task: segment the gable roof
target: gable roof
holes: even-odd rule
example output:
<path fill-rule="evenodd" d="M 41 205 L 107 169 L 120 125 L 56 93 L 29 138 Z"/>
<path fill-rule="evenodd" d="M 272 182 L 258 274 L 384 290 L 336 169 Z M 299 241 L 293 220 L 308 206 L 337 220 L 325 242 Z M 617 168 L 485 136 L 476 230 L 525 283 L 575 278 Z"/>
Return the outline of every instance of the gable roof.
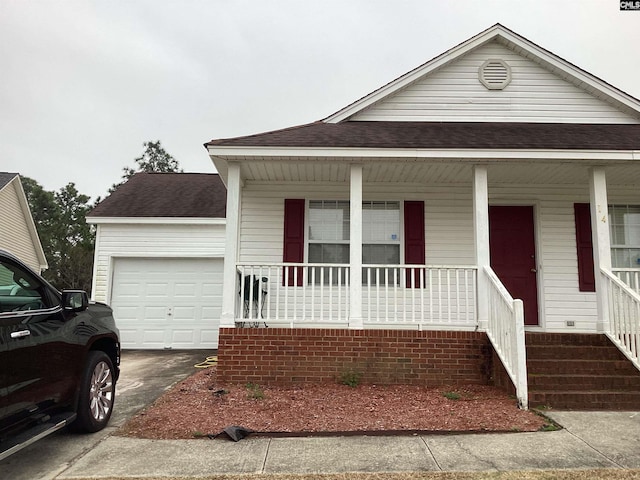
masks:
<path fill-rule="evenodd" d="M 624 111 L 633 114 L 636 118 L 640 118 L 640 100 L 630 95 L 534 43 L 502 25 L 498 23 L 491 27 L 394 80 L 326 118 L 322 121 L 332 123 L 341 122 L 358 113 L 380 100 L 393 94 L 431 73 L 455 61 L 468 52 L 492 41 L 496 41 L 519 54 L 523 55 L 573 84 L 593 94 L 597 93 L 609 103 Z"/>
<path fill-rule="evenodd" d="M 8 185 L 14 183 L 18 203 L 26 225 L 38 264 L 40 272 L 48 268 L 48 264 L 29 205 L 19 174 L 15 173 L 0 172 L 0 191 L 4 190 Z M 11 246 L 6 246 L 12 251 Z M 31 265 L 35 270 L 36 265 Z"/>
<path fill-rule="evenodd" d="M 259 134 L 225 139 L 215 139 L 204 144 L 219 171 L 225 176 L 226 169 L 225 160 L 230 159 L 264 158 L 264 156 L 292 155 L 298 158 L 314 155 L 305 149 L 315 148 L 324 150 L 345 148 L 360 149 L 480 149 L 595 150 L 626 151 L 640 149 L 640 123 L 561 123 L 493 121 L 395 121 L 388 120 L 372 121 L 352 120 L 355 116 L 368 108 L 459 59 L 464 55 L 490 42 L 497 42 L 610 105 L 631 116 L 640 120 L 640 101 L 539 46 L 501 25 L 497 24 L 449 50 L 319 122 Z"/>
<path fill-rule="evenodd" d="M 224 218 L 226 211 L 226 189 L 218 174 L 188 173 L 136 173 L 127 182 L 120 186 L 110 195 L 101 202 L 89 213 L 86 217 L 168 217 L 191 218 Z"/>
<path fill-rule="evenodd" d="M 12 173 L 0 172 L 0 190 L 10 183 L 14 178 L 18 176 L 18 174 L 16 173 Z"/>

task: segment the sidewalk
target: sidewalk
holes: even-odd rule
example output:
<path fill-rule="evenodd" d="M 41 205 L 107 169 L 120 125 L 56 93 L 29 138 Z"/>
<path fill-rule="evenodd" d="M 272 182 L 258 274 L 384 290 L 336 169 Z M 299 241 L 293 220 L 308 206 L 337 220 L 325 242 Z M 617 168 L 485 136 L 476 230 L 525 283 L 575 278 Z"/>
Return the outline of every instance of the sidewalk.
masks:
<path fill-rule="evenodd" d="M 200 476 L 220 474 L 387 472 L 428 471 L 466 471 L 611 468 L 616 469 L 640 468 L 640 412 L 550 412 L 549 416 L 565 428 L 558 431 L 525 433 L 457 435 L 371 436 L 280 438 L 249 437 L 237 443 L 221 439 L 211 440 L 144 440 L 110 436 L 56 478 L 61 479 L 142 476 Z"/>

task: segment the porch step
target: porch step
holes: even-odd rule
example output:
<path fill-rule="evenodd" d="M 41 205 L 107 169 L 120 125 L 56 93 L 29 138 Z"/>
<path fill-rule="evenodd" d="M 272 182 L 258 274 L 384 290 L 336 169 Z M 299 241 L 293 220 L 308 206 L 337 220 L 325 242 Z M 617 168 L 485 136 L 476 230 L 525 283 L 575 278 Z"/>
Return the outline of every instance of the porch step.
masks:
<path fill-rule="evenodd" d="M 530 389 L 537 390 L 554 391 L 558 390 L 567 391 L 636 391 L 640 392 L 640 375 L 593 375 L 563 374 L 530 374 L 528 377 Z"/>
<path fill-rule="evenodd" d="M 550 407 L 558 409 L 585 410 L 636 410 L 640 409 L 640 392 L 592 391 L 529 391 L 529 405 L 534 408 L 545 407 Z"/>
<path fill-rule="evenodd" d="M 533 371 L 538 374 L 563 375 L 632 375 L 637 371 L 633 365 L 627 359 L 621 360 L 611 360 L 607 361 L 597 360 L 565 359 L 535 359 L 527 358 L 527 368 L 529 372 Z"/>
<path fill-rule="evenodd" d="M 574 409 L 591 410 L 595 409 L 620 410 L 640 410 L 640 371 L 635 368 L 606 336 L 591 334 L 549 334 L 527 333 L 526 338 L 529 402 L 531 406 L 546 406 L 559 409 Z"/>
<path fill-rule="evenodd" d="M 624 359 L 624 357 L 618 349 L 614 345 L 606 346 L 565 345 L 530 345 L 526 344 L 527 358 L 538 360 L 557 360 L 555 361 L 582 359 L 584 360 L 613 361 Z"/>

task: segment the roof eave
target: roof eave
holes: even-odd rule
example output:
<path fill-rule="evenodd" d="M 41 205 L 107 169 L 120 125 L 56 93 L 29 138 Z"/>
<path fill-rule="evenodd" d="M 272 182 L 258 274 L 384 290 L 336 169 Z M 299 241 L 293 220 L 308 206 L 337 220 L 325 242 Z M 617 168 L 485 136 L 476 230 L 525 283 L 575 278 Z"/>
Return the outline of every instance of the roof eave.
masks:
<path fill-rule="evenodd" d="M 151 225 L 160 224 L 164 225 L 168 224 L 181 225 L 226 225 L 226 218 L 218 217 L 131 217 L 116 217 L 86 216 L 87 223 L 96 225 L 107 224 L 142 224 Z"/>
<path fill-rule="evenodd" d="M 209 153 L 215 164 L 233 161 L 275 161 L 323 158 L 344 161 L 356 162 L 377 159 L 431 159 L 473 161 L 500 160 L 546 160 L 557 161 L 561 160 L 598 162 L 619 161 L 640 161 L 640 150 L 578 149 L 524 149 L 440 148 L 367 148 L 345 147 L 293 147 L 209 146 Z"/>

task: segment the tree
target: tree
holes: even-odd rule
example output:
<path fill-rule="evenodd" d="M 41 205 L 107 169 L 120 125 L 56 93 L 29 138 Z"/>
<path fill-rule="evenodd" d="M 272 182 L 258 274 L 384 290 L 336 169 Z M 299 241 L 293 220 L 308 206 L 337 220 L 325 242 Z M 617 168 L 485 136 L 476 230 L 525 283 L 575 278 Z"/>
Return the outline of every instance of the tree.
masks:
<path fill-rule="evenodd" d="M 91 208 L 90 197 L 79 193 L 74 183 L 69 183 L 57 192 L 46 191 L 33 178 L 21 177 L 23 186 L 49 267 L 42 275 L 58 289 L 75 288 L 90 292 L 91 288 L 92 270 L 95 234 L 91 226 L 86 223 L 86 215 Z"/>
<path fill-rule="evenodd" d="M 127 181 L 130 177 L 139 172 L 156 173 L 176 173 L 184 171 L 180 167 L 178 162 L 175 158 L 165 151 L 159 140 L 155 142 L 144 142 L 143 145 L 145 149 L 142 155 L 134 160 L 138 168 L 131 168 L 126 165 L 123 169 L 122 182 L 113 185 L 109 191 L 110 194 L 118 187 Z"/>

